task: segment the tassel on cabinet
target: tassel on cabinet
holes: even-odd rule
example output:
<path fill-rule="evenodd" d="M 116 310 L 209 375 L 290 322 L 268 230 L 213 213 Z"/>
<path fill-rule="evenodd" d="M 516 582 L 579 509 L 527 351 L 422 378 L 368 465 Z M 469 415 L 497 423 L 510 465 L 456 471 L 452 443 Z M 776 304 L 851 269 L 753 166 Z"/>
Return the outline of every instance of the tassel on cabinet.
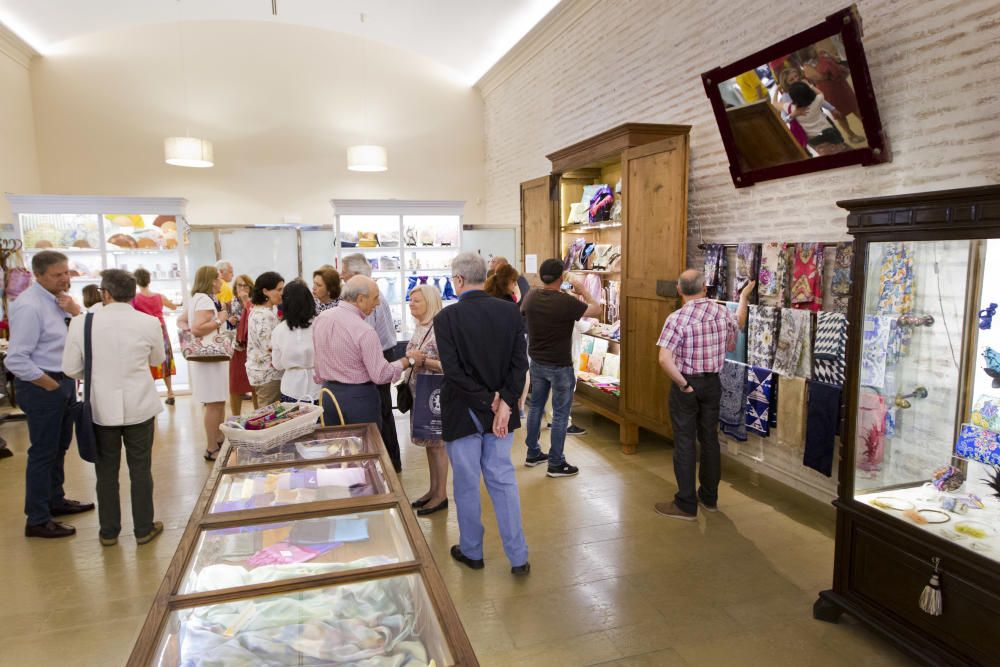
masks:
<path fill-rule="evenodd" d="M 927 586 L 924 588 L 919 600 L 919 604 L 921 609 L 928 614 L 934 616 L 941 616 L 943 613 L 943 606 L 942 595 L 940 587 L 940 579 L 939 570 L 940 558 L 935 557 L 931 560 L 934 566 L 934 572 Z"/>

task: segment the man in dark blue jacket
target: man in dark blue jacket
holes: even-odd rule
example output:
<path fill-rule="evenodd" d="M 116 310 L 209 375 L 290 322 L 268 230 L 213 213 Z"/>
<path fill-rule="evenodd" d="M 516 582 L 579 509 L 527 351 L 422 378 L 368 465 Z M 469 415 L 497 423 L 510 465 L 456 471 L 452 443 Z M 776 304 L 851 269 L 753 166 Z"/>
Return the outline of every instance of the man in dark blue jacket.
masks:
<path fill-rule="evenodd" d="M 528 366 L 522 318 L 516 304 L 491 297 L 483 289 L 487 271 L 485 261 L 478 254 L 468 252 L 458 255 L 452 262 L 452 282 L 459 297 L 459 302 L 446 308 L 435 317 L 434 328 L 444 375 L 441 397 L 443 435 L 454 474 L 454 493 L 460 531 L 460 544 L 451 547 L 452 558 L 475 570 L 484 567 L 480 495 L 480 475 L 484 480 L 493 504 L 504 549 L 515 574 L 527 574 L 530 570 L 526 543 L 522 527 L 518 487 L 510 456 L 514 430 L 521 426 L 517 408 Z"/>

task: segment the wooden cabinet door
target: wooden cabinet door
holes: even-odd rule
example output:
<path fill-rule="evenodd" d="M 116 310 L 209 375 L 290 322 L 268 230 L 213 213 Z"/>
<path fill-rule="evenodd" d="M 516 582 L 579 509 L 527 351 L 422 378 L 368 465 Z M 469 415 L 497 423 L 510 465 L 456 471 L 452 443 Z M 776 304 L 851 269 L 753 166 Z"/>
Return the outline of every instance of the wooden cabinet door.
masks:
<path fill-rule="evenodd" d="M 553 176 L 546 176 L 521 183 L 521 224 L 523 256 L 536 255 L 538 265 L 547 258 L 557 256 L 559 251 L 557 240 L 558 234 L 555 212 L 556 203 L 551 199 Z M 541 284 L 536 274 L 525 272 L 525 277 L 532 286 Z"/>
<path fill-rule="evenodd" d="M 657 296 L 657 281 L 675 281 L 686 264 L 688 143 L 686 134 L 626 150 L 623 155 L 624 234 L 623 239 L 622 312 L 625 334 L 622 354 L 624 411 L 640 425 L 670 435 L 667 395 L 670 383 L 658 365 L 656 342 L 666 316 L 679 306 L 679 298 Z"/>

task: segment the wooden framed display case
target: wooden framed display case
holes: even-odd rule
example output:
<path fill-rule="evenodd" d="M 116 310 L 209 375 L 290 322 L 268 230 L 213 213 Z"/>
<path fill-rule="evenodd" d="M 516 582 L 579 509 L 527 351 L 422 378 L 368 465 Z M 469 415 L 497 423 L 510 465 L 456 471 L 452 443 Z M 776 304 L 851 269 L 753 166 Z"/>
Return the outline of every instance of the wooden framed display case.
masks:
<path fill-rule="evenodd" d="M 567 258 L 567 267 L 601 292 L 606 305 L 599 331 L 583 334 L 583 349 L 597 349 L 604 359 L 597 363 L 596 354 L 588 353 L 588 371 L 578 370 L 576 401 L 619 424 L 622 450 L 628 454 L 636 451 L 639 426 L 670 437 L 672 433 L 667 408 L 668 379 L 658 366 L 655 345 L 666 317 L 680 306 L 675 280 L 686 265 L 688 150 L 690 126 L 628 123 L 551 154 L 552 174 L 521 184 L 521 226 L 526 270 L 551 257 Z M 591 216 L 587 206 L 602 184 L 614 195 L 611 210 Z M 540 285 L 536 273 L 526 273 L 530 283 Z M 588 249 L 593 244 L 586 261 L 577 261 Z"/>
<path fill-rule="evenodd" d="M 856 239 L 850 319 L 849 366 L 846 381 L 848 416 L 839 470 L 835 572 L 832 590 L 823 591 L 814 607 L 814 617 L 834 622 L 845 611 L 872 625 L 917 659 L 933 665 L 1000 665 L 1000 465 L 1000 319 L 994 319 L 1000 286 L 1000 186 L 983 187 L 838 202 L 848 213 L 848 229 Z M 941 604 L 938 615 L 920 598 L 936 569 L 939 573 Z"/>
<path fill-rule="evenodd" d="M 128 665 L 227 664 L 232 663 L 281 665 L 358 663 L 377 657 L 409 664 L 479 665 L 470 643 L 374 424 L 324 428 L 261 454 L 226 445 L 207 480 L 131 654 Z"/>

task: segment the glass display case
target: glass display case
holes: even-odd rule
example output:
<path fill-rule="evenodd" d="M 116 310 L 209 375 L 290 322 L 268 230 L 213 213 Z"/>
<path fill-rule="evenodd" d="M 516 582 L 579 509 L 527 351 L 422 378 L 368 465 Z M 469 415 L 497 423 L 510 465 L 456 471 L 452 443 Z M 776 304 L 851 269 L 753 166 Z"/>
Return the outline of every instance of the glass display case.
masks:
<path fill-rule="evenodd" d="M 450 262 L 461 250 L 462 214 L 464 202 L 333 200 L 338 269 L 344 256 L 361 252 L 372 267 L 372 276 L 378 283 L 382 297 L 391 307 L 399 340 L 408 340 L 415 326 L 407 305 L 409 291 L 418 284 L 429 284 L 439 288 L 445 307 L 457 299 L 451 284 Z"/>
<path fill-rule="evenodd" d="M 847 611 L 880 630 L 911 655 L 930 664 L 1000 664 L 1000 647 L 993 639 L 1000 622 L 1000 326 L 1000 186 L 974 188 L 840 202 L 848 211 L 848 229 L 856 239 L 850 319 L 846 428 L 842 432 L 834 588 L 821 592 L 813 616 L 831 622 Z"/>
<path fill-rule="evenodd" d="M 84 286 L 99 285 L 101 270 L 115 268 L 132 271 L 144 267 L 151 275 L 150 290 L 161 294 L 175 304 L 182 304 L 187 294 L 184 199 L 52 196 L 48 195 L 7 195 L 17 220 L 17 231 L 22 242 L 25 261 L 29 264 L 32 256 L 42 250 L 56 250 L 68 256 L 71 275 L 70 293 L 82 306 Z M 176 322 L 180 310 L 164 309 L 164 320 L 173 351 L 176 373 L 173 377 L 173 389 L 180 392 L 189 389 L 188 365 L 180 353 Z M 157 379 L 157 387 L 165 392 L 163 381 Z"/>
<path fill-rule="evenodd" d="M 206 484 L 130 657 L 129 665 L 262 664 L 275 665 L 332 664 L 410 665 L 479 665 L 374 424 L 325 428 L 264 453 L 239 452 L 227 443 Z M 314 490 L 316 497 L 280 500 L 283 491 Z M 232 502 L 238 492 L 242 512 L 218 511 L 219 503 Z M 371 493 L 353 493 L 363 486 Z"/>

